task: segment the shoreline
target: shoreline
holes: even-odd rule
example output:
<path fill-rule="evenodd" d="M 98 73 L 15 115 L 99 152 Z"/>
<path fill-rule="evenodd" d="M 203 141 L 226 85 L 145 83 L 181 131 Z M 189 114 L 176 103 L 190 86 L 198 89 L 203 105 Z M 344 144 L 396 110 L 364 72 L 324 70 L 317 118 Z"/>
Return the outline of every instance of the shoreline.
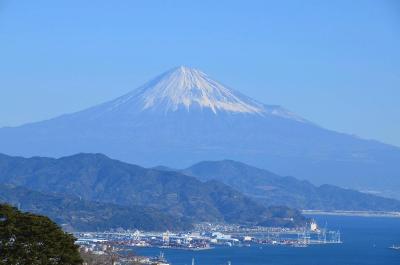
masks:
<path fill-rule="evenodd" d="M 307 215 L 325 215 L 344 216 L 348 216 L 369 217 L 381 217 L 396 218 L 400 218 L 400 212 L 389 212 L 369 211 L 352 211 L 336 210 L 332 211 L 318 210 L 302 210 L 302 214 Z"/>

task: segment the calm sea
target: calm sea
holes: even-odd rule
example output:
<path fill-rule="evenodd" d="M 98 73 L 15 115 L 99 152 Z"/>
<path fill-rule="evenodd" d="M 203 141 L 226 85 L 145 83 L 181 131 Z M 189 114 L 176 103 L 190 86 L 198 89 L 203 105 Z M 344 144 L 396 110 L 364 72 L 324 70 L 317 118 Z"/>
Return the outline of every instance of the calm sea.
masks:
<path fill-rule="evenodd" d="M 393 244 L 400 244 L 400 218 L 355 217 L 337 216 L 313 216 L 318 222 L 324 226 L 326 222 L 329 230 L 340 230 L 343 244 L 335 245 L 317 245 L 306 248 L 298 248 L 274 246 L 230 247 L 222 247 L 209 250 L 199 251 L 195 251 L 164 249 L 163 251 L 165 256 L 172 265 L 190 265 L 194 256 L 196 265 L 220 265 L 227 264 L 229 260 L 232 265 L 347 265 L 400 265 L 400 252 L 387 248 Z M 160 253 L 160 249 L 152 248 L 136 248 L 135 252 L 141 255 L 156 256 Z"/>

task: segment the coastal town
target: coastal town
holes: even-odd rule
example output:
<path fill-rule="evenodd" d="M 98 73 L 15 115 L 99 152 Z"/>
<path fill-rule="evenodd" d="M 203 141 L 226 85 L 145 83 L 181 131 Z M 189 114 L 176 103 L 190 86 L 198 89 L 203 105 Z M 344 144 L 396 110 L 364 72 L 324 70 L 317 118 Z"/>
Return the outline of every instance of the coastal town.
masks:
<path fill-rule="evenodd" d="M 160 248 L 160 252 L 164 249 L 181 249 L 185 250 L 198 251 L 221 247 L 248 247 L 256 245 L 282 246 L 293 247 L 307 247 L 318 244 L 338 244 L 342 243 L 339 231 L 331 231 L 324 228 L 320 228 L 316 222 L 312 221 L 307 228 L 290 228 L 247 226 L 228 224 L 223 224 L 201 223 L 196 225 L 192 231 L 182 232 L 147 232 L 136 230 L 135 231 L 119 229 L 102 232 L 79 232 L 74 234 L 83 252 L 91 253 L 95 255 L 114 255 L 119 258 L 118 264 L 133 264 L 131 263 L 165 265 L 169 262 L 162 255 L 155 257 L 143 257 L 135 255 L 128 256 L 137 248 Z"/>

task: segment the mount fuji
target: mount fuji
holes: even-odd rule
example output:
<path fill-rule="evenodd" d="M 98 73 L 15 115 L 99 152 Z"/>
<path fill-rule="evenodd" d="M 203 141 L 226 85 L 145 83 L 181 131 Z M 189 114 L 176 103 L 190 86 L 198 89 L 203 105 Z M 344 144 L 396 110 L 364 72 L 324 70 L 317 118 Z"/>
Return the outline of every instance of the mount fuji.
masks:
<path fill-rule="evenodd" d="M 325 129 L 279 106 L 263 104 L 221 84 L 199 70 L 186 67 L 178 67 L 164 73 L 129 93 L 111 101 L 74 113 L 65 115 L 48 120 L 15 127 L 0 128 L 0 152 L 13 155 L 32 156 L 65 156 L 80 152 L 104 153 L 114 158 L 147 166 L 152 166 L 161 164 L 181 168 L 203 160 L 216 160 L 229 159 L 241 161 L 285 175 L 290 175 L 309 180 L 316 184 L 328 183 L 362 190 L 376 191 L 388 196 L 400 194 L 400 148 L 371 140 L 367 140 Z"/>

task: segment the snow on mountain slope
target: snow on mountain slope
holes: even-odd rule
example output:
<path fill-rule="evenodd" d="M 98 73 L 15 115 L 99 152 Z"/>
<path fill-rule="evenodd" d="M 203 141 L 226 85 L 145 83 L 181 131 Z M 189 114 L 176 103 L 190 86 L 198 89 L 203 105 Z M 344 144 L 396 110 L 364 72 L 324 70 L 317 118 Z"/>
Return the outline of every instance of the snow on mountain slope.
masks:
<path fill-rule="evenodd" d="M 177 111 L 181 106 L 188 110 L 196 104 L 201 108 L 210 108 L 215 114 L 218 111 L 225 111 L 247 113 L 264 113 L 264 108 L 261 104 L 235 92 L 227 88 L 210 78 L 204 73 L 199 70 L 186 67 L 180 66 L 165 73 L 130 93 L 112 102 L 111 107 L 116 108 L 124 104 L 130 104 L 139 101 L 143 110 L 154 108 L 158 106 L 163 106 L 165 111 Z"/>
<path fill-rule="evenodd" d="M 215 115 L 220 112 L 265 115 L 273 115 L 300 121 L 305 121 L 305 120 L 279 106 L 271 106 L 265 105 L 219 83 L 200 70 L 183 66 L 179 66 L 168 71 L 129 93 L 101 106 L 105 112 L 124 110 L 132 112 L 155 110 L 165 113 L 183 110 L 187 111 L 204 110 L 211 110 Z"/>

